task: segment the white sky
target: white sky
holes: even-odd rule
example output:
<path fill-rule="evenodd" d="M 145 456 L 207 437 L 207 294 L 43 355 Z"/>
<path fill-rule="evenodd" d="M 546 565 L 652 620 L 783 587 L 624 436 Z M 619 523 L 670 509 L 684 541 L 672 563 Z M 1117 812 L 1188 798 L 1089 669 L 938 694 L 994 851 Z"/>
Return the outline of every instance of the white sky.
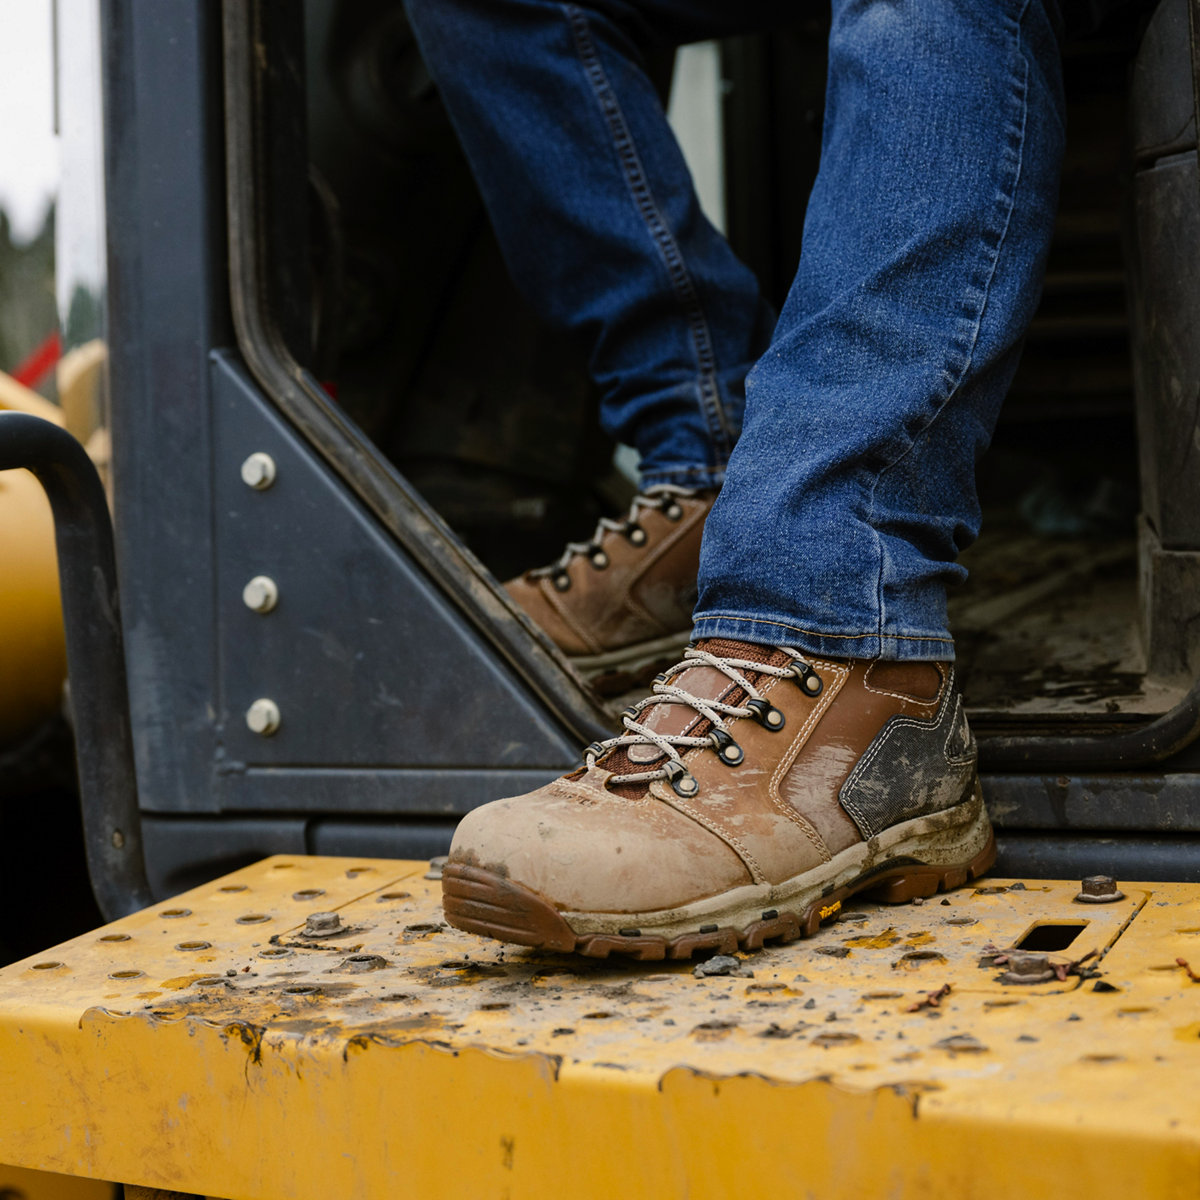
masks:
<path fill-rule="evenodd" d="M 10 215 L 16 239 L 29 239 L 39 230 L 48 202 L 57 189 L 59 173 L 59 150 L 53 127 L 53 77 L 51 0 L 0 0 L 0 125 L 0 202 Z"/>

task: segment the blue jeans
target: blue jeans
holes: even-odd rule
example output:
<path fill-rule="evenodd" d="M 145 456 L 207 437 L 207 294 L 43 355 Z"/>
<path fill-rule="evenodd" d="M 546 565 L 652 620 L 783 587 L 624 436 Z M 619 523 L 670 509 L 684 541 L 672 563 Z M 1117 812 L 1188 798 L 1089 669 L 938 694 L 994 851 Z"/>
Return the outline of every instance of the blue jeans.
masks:
<path fill-rule="evenodd" d="M 955 557 L 979 532 L 975 466 L 991 435 L 1037 300 L 1055 213 L 1064 132 L 1059 17 L 1055 0 L 834 0 L 821 165 L 806 215 L 802 259 L 775 328 L 752 275 L 702 215 L 687 170 L 644 66 L 647 47 L 785 26 L 794 17 L 796 0 L 406 0 L 414 29 L 479 183 L 508 264 L 519 287 L 546 319 L 586 340 L 608 432 L 640 450 L 645 484 L 724 485 L 705 529 L 694 633 L 791 647 L 809 654 L 937 660 L 954 656 L 946 619 L 946 588 L 964 575 Z"/>

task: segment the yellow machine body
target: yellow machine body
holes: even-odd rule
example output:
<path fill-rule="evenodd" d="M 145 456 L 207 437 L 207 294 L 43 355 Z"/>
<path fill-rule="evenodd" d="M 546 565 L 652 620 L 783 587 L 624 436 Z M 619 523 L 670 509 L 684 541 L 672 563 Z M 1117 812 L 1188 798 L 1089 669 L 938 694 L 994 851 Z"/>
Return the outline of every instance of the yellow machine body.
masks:
<path fill-rule="evenodd" d="M 55 712 L 61 702 L 66 670 L 65 642 L 59 592 L 53 521 L 48 501 L 38 481 L 27 471 L 0 472 L 0 747 L 19 738 Z M 0 372 L 0 409 L 23 411 L 62 424 L 60 410 Z"/>
<path fill-rule="evenodd" d="M 1080 904 L 1077 883 L 997 882 L 895 909 L 856 903 L 810 940 L 739 958 L 741 975 L 696 977 L 691 963 L 597 962 L 500 946 L 446 928 L 426 864 L 296 857 L 271 859 L 0 971 L 0 1163 L 234 1200 L 306 1200 L 333 1196 L 419 1198 L 812 1196 L 1034 1200 L 1089 1195 L 1200 1197 L 1200 986 L 1180 960 L 1200 967 L 1200 886 L 1126 883 L 1120 902 Z M 1062 968 L 1046 983 L 1009 985 L 991 955 L 1029 939 L 1071 944 L 1049 958 Z M 307 914 L 337 912 L 339 927 L 326 937 L 305 934 Z"/>
<path fill-rule="evenodd" d="M 115 1185 L 96 1180 L 0 1165 L 0 1200 L 121 1200 Z"/>

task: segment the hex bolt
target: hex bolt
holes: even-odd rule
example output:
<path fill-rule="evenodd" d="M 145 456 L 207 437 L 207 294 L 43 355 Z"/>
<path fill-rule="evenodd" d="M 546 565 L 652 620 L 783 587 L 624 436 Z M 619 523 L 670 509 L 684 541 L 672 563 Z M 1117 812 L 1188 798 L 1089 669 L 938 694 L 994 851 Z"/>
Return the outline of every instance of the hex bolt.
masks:
<path fill-rule="evenodd" d="M 1056 973 L 1046 954 L 1015 953 L 1008 956 L 1007 969 L 1001 977 L 1003 982 L 1017 984 L 1033 984 L 1047 981 L 1056 977 Z"/>
<path fill-rule="evenodd" d="M 278 601 L 278 588 L 274 580 L 264 575 L 258 575 L 251 579 L 244 587 L 242 597 L 246 606 L 253 611 L 262 614 L 270 613 L 276 606 Z"/>
<path fill-rule="evenodd" d="M 254 701 L 246 712 L 246 723 L 251 731 L 262 736 L 271 736 L 279 729 L 281 721 L 280 711 L 276 703 L 268 698 L 261 698 Z"/>
<path fill-rule="evenodd" d="M 1125 898 L 1124 893 L 1119 890 L 1113 877 L 1102 875 L 1096 875 L 1082 879 L 1080 892 L 1074 898 L 1076 902 L 1089 903 L 1109 903 L 1119 901 Z"/>
<path fill-rule="evenodd" d="M 304 934 L 310 936 L 327 936 L 339 930 L 341 926 L 341 919 L 339 914 L 335 912 L 317 912 L 307 915 Z"/>
<path fill-rule="evenodd" d="M 241 476 L 244 483 L 255 490 L 266 490 L 274 483 L 277 472 L 275 461 L 269 454 L 260 451 L 250 454 L 241 465 Z"/>

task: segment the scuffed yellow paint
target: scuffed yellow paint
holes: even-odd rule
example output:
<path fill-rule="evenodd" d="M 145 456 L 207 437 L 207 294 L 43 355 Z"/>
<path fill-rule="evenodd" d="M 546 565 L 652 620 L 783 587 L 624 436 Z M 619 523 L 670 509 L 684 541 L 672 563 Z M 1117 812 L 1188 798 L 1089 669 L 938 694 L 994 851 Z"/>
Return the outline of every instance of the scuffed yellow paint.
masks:
<path fill-rule="evenodd" d="M 592 963 L 487 944 L 444 927 L 423 864 L 280 857 L 0 971 L 0 1159 L 62 1172 L 237 1200 L 326 1200 L 330 1195 L 445 1200 L 687 1196 L 692 1200 L 772 1195 L 907 1200 L 1054 1200 L 1085 1194 L 1179 1197 L 1200 1195 L 1200 1112 L 1191 1095 L 1200 1070 L 1200 1037 L 1190 1039 L 1200 988 L 1158 967 L 1178 953 L 1179 927 L 1198 923 L 1200 887 L 1126 884 L 1129 901 L 1088 915 L 1109 993 L 1077 978 L 1014 990 L 978 964 L 982 944 L 1015 939 L 1036 917 L 1069 914 L 1076 883 L 1006 896 L 957 892 L 943 911 L 859 906 L 858 950 L 851 960 L 814 953 L 844 944 L 847 926 L 837 922 L 812 941 L 745 957 L 755 977 L 694 978 L 688 964 Z M 891 965 L 921 931 L 935 932 L 944 963 L 909 979 Z M 304 942 L 303 916 L 315 906 L 340 913 L 347 932 L 340 942 Z M 195 981 L 154 1001 L 135 999 L 150 980 Z M 953 985 L 935 1009 L 914 1004 L 945 981 Z M 207 942 L 208 976 L 186 969 Z M 359 971 L 354 953 L 384 960 Z M 267 914 L 269 922 L 238 923 L 247 914 Z"/>

